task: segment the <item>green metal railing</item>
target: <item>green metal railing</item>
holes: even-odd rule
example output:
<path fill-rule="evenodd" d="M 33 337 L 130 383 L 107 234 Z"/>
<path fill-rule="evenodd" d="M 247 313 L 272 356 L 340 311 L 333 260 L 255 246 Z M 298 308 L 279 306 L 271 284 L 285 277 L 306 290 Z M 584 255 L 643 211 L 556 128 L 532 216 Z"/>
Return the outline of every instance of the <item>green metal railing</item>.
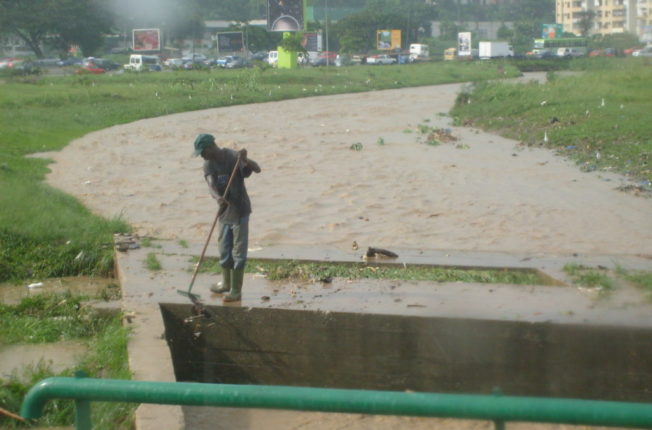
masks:
<path fill-rule="evenodd" d="M 519 397 L 498 395 L 445 394 L 276 386 L 214 384 L 178 382 L 159 382 L 101 379 L 78 377 L 53 377 L 39 381 L 27 394 L 22 405 L 21 414 L 25 419 L 36 419 L 41 417 L 46 402 L 52 399 L 73 399 L 76 403 L 76 429 L 81 430 L 91 429 L 90 402 L 97 401 L 250 408 L 261 408 L 329 412 L 480 419 L 495 421 L 497 428 L 504 428 L 504 422 L 515 421 L 652 428 L 652 404 L 553 398 Z"/>

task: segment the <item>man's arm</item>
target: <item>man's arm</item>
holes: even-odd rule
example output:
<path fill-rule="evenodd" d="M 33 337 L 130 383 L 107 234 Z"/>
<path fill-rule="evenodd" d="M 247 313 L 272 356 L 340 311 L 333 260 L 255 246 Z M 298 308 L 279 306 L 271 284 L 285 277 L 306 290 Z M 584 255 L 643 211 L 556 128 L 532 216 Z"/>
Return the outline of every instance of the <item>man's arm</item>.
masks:
<path fill-rule="evenodd" d="M 243 148 L 239 152 L 240 161 L 243 168 L 250 169 L 250 172 L 243 172 L 245 177 L 248 177 L 252 171 L 256 173 L 260 173 L 261 169 L 257 163 L 253 160 L 247 158 L 247 150 Z"/>
<path fill-rule="evenodd" d="M 210 194 L 220 205 L 224 203 L 224 200 L 222 196 L 220 196 L 217 187 L 218 186 L 214 183 L 212 175 L 207 175 L 206 174 L 205 179 L 208 185 Z"/>

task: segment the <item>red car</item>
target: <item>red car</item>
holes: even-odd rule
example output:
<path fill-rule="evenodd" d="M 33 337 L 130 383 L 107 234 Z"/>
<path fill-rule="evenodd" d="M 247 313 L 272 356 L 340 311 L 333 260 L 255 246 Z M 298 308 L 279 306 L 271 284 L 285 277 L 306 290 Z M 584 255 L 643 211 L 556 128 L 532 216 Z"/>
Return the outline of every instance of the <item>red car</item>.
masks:
<path fill-rule="evenodd" d="M 78 69 L 76 73 L 81 74 L 87 73 L 94 74 L 102 74 L 106 72 L 106 70 L 102 68 L 95 65 L 85 65 Z"/>

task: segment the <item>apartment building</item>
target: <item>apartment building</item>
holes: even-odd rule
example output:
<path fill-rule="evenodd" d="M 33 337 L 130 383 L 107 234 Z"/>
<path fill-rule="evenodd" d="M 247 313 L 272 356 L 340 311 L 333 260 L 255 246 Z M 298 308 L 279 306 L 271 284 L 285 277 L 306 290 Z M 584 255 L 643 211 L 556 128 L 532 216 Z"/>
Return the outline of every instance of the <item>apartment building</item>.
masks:
<path fill-rule="evenodd" d="M 565 32 L 570 32 L 580 35 L 582 31 L 581 22 L 586 12 L 593 12 L 593 26 L 589 34 L 600 34 L 604 35 L 621 33 L 625 32 L 638 35 L 640 39 L 652 41 L 652 18 L 650 14 L 652 10 L 652 0 L 556 0 L 556 22 L 562 24 Z"/>

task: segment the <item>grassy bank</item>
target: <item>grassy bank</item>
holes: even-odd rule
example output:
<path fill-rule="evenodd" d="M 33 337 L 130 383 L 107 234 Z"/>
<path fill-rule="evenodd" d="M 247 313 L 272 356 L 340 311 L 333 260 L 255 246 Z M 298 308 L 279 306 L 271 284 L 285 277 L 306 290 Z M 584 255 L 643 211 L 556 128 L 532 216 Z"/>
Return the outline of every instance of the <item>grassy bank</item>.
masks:
<path fill-rule="evenodd" d="M 7 79 L 0 86 L 0 190 L 0 276 L 0 280 L 83 274 L 106 274 L 112 266 L 111 233 L 128 231 L 128 226 L 119 219 L 105 220 L 91 214 L 73 198 L 53 189 L 42 182 L 47 169 L 48 161 L 24 157 L 30 153 L 59 150 L 72 140 L 92 131 L 140 119 L 187 111 L 216 107 L 303 97 L 495 78 L 502 76 L 503 69 L 491 63 L 422 64 L 399 67 L 310 68 L 297 70 L 259 69 L 104 75 L 99 76 L 77 75 L 54 77 L 31 77 Z M 507 77 L 519 74 L 516 68 L 508 66 L 505 70 Z"/>
<path fill-rule="evenodd" d="M 68 294 L 43 294 L 23 299 L 19 305 L 0 305 L 0 322 L 4 330 L 0 334 L 0 343 L 4 345 L 31 343 L 48 343 L 63 340 L 81 340 L 87 345 L 88 351 L 80 360 L 75 369 L 68 369 L 55 374 L 45 362 L 33 367 L 28 366 L 8 377 L 0 377 L 0 407 L 18 414 L 25 394 L 36 382 L 51 376 L 72 376 L 75 370 L 83 370 L 88 376 L 121 379 L 130 379 L 127 357 L 128 330 L 121 325 L 121 316 L 106 316 L 83 304 L 81 297 Z M 101 429 L 131 429 L 134 405 L 118 403 L 103 403 L 97 402 L 93 404 L 94 428 Z M 57 400 L 46 403 L 44 417 L 36 423 L 41 426 L 62 425 L 72 425 L 74 418 L 74 405 L 72 401 Z M 0 428 L 12 428 L 25 426 L 0 414 Z"/>
<path fill-rule="evenodd" d="M 649 188 L 652 181 L 652 123 L 649 116 L 652 111 L 652 62 L 647 59 L 589 59 L 573 63 L 574 67 L 583 73 L 569 76 L 549 73 L 549 83 L 541 84 L 535 82 L 520 84 L 485 82 L 474 84 L 458 97 L 456 106 L 451 113 L 458 123 L 494 130 L 506 136 L 517 139 L 526 144 L 549 147 L 574 160 L 586 171 L 598 170 L 613 171 L 627 175 L 641 186 Z"/>

